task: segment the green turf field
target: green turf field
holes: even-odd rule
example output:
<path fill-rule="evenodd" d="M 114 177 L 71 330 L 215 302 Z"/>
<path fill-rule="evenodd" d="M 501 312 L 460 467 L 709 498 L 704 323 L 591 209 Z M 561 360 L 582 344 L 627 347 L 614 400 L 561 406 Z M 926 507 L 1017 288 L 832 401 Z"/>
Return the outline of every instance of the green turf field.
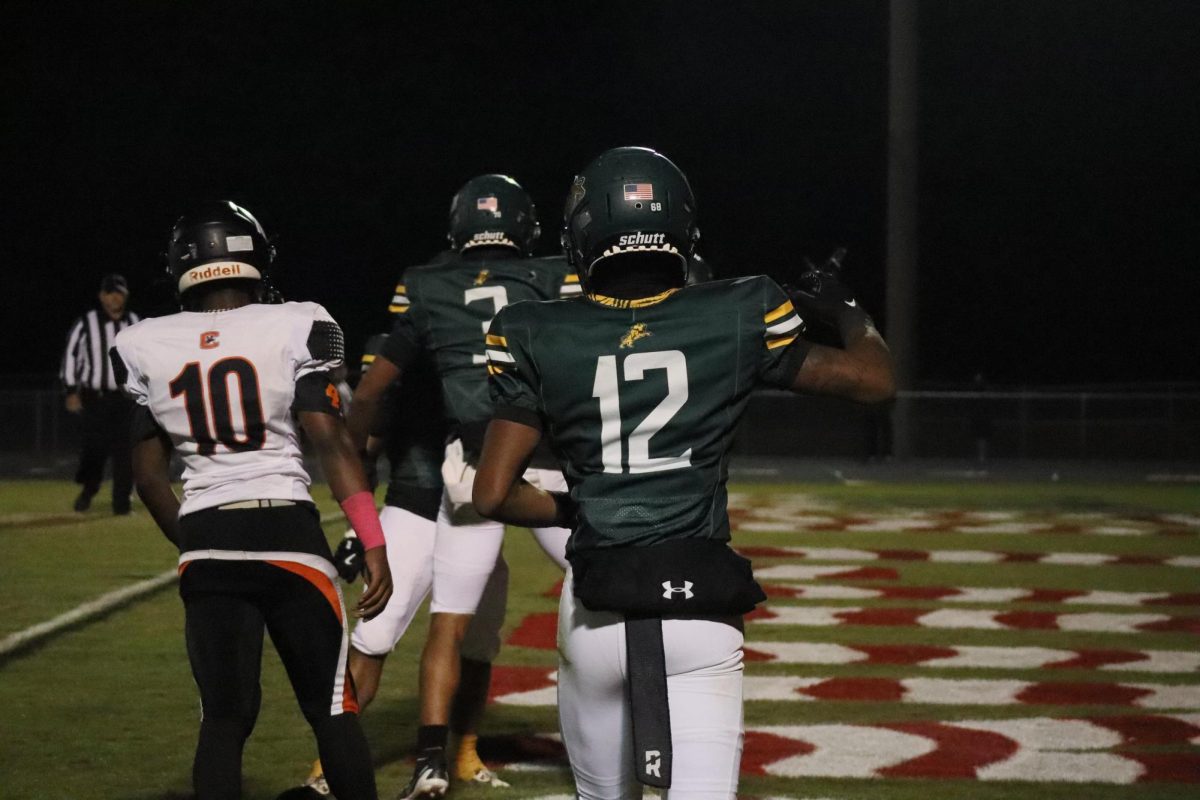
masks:
<path fill-rule="evenodd" d="M 742 796 L 806 798 L 1078 798 L 1194 798 L 1200 786 L 1200 490 L 1186 486 L 884 484 L 880 485 L 745 485 L 734 488 L 735 544 L 749 552 L 773 599 L 747 623 L 746 744 Z M 187 797 L 198 707 L 182 640 L 182 610 L 172 585 L 0 658 L 0 799 L 159 800 Z M 88 515 L 71 514 L 74 486 L 60 482 L 7 482 L 0 491 L 0 640 L 106 594 L 172 569 L 175 554 L 140 508 L 132 518 L 112 518 L 102 502 Z M 505 546 L 512 572 L 506 649 L 500 655 L 481 751 L 514 784 L 512 789 L 461 788 L 458 797 L 533 798 L 570 793 L 569 775 L 554 739 L 552 619 L 557 572 L 526 533 L 511 531 Z M 266 800 L 303 778 L 314 751 L 275 654 L 266 648 L 263 709 L 245 757 L 245 798 Z M 389 661 L 381 694 L 365 718 L 383 798 L 393 796 L 408 778 L 415 721 L 416 662 L 425 624 L 420 623 Z M 325 525 L 332 538 L 340 535 L 340 521 Z M 321 492 L 323 511 L 336 506 Z"/>

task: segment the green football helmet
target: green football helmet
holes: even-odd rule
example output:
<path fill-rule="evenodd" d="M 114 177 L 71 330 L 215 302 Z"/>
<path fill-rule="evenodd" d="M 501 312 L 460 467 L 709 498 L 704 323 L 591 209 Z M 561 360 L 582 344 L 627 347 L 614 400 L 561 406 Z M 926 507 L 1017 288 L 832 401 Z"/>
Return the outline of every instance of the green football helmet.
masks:
<path fill-rule="evenodd" d="M 685 282 L 699 235 L 696 202 L 687 178 L 672 161 L 654 150 L 642 147 L 622 147 L 606 151 L 588 165 L 575 179 L 565 206 L 562 245 L 568 259 L 577 270 L 586 289 L 596 265 L 609 257 L 631 253 L 665 253 L 679 258 L 679 285 Z"/>
<path fill-rule="evenodd" d="M 492 174 L 473 177 L 453 197 L 450 210 L 448 238 L 454 251 L 461 252 L 474 248 L 503 246 L 516 249 L 523 255 L 529 255 L 540 234 L 535 205 L 530 197 L 517 181 L 505 175 Z"/>

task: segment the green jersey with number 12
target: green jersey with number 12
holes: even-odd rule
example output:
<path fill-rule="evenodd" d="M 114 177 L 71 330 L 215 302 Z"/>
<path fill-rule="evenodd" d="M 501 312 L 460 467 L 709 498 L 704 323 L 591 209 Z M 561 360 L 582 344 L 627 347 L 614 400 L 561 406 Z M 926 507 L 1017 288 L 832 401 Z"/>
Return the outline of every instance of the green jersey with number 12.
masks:
<path fill-rule="evenodd" d="M 803 324 L 783 290 L 767 277 L 757 276 L 691 286 L 635 301 L 589 296 L 582 300 L 522 303 L 504 308 L 492 323 L 487 340 L 491 392 L 496 416 L 542 428 L 558 455 L 581 513 L 568 552 L 598 547 L 654 544 L 670 539 L 694 537 L 729 540 L 726 500 L 727 460 L 731 440 L 751 390 L 757 385 L 790 386 L 808 348 L 798 336 Z"/>

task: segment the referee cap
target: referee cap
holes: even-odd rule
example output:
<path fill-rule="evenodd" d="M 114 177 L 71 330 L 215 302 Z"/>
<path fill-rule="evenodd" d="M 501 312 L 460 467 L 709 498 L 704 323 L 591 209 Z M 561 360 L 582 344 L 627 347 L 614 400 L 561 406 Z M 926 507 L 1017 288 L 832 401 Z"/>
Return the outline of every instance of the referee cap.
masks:
<path fill-rule="evenodd" d="M 128 296 L 129 291 L 125 277 L 116 273 L 111 273 L 103 277 L 100 284 L 100 291 L 106 293 L 119 292 Z"/>

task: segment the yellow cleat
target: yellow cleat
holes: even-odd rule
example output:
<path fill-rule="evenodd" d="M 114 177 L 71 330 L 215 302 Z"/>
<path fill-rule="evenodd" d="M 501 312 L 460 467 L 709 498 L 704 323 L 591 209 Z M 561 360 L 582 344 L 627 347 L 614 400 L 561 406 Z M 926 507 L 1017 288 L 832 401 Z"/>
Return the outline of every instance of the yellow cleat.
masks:
<path fill-rule="evenodd" d="M 483 763 L 478 754 L 476 748 L 477 737 L 473 735 L 464 735 L 460 741 L 456 756 L 455 773 L 457 780 L 489 786 L 495 788 L 508 788 L 510 784 L 503 780 Z"/>

